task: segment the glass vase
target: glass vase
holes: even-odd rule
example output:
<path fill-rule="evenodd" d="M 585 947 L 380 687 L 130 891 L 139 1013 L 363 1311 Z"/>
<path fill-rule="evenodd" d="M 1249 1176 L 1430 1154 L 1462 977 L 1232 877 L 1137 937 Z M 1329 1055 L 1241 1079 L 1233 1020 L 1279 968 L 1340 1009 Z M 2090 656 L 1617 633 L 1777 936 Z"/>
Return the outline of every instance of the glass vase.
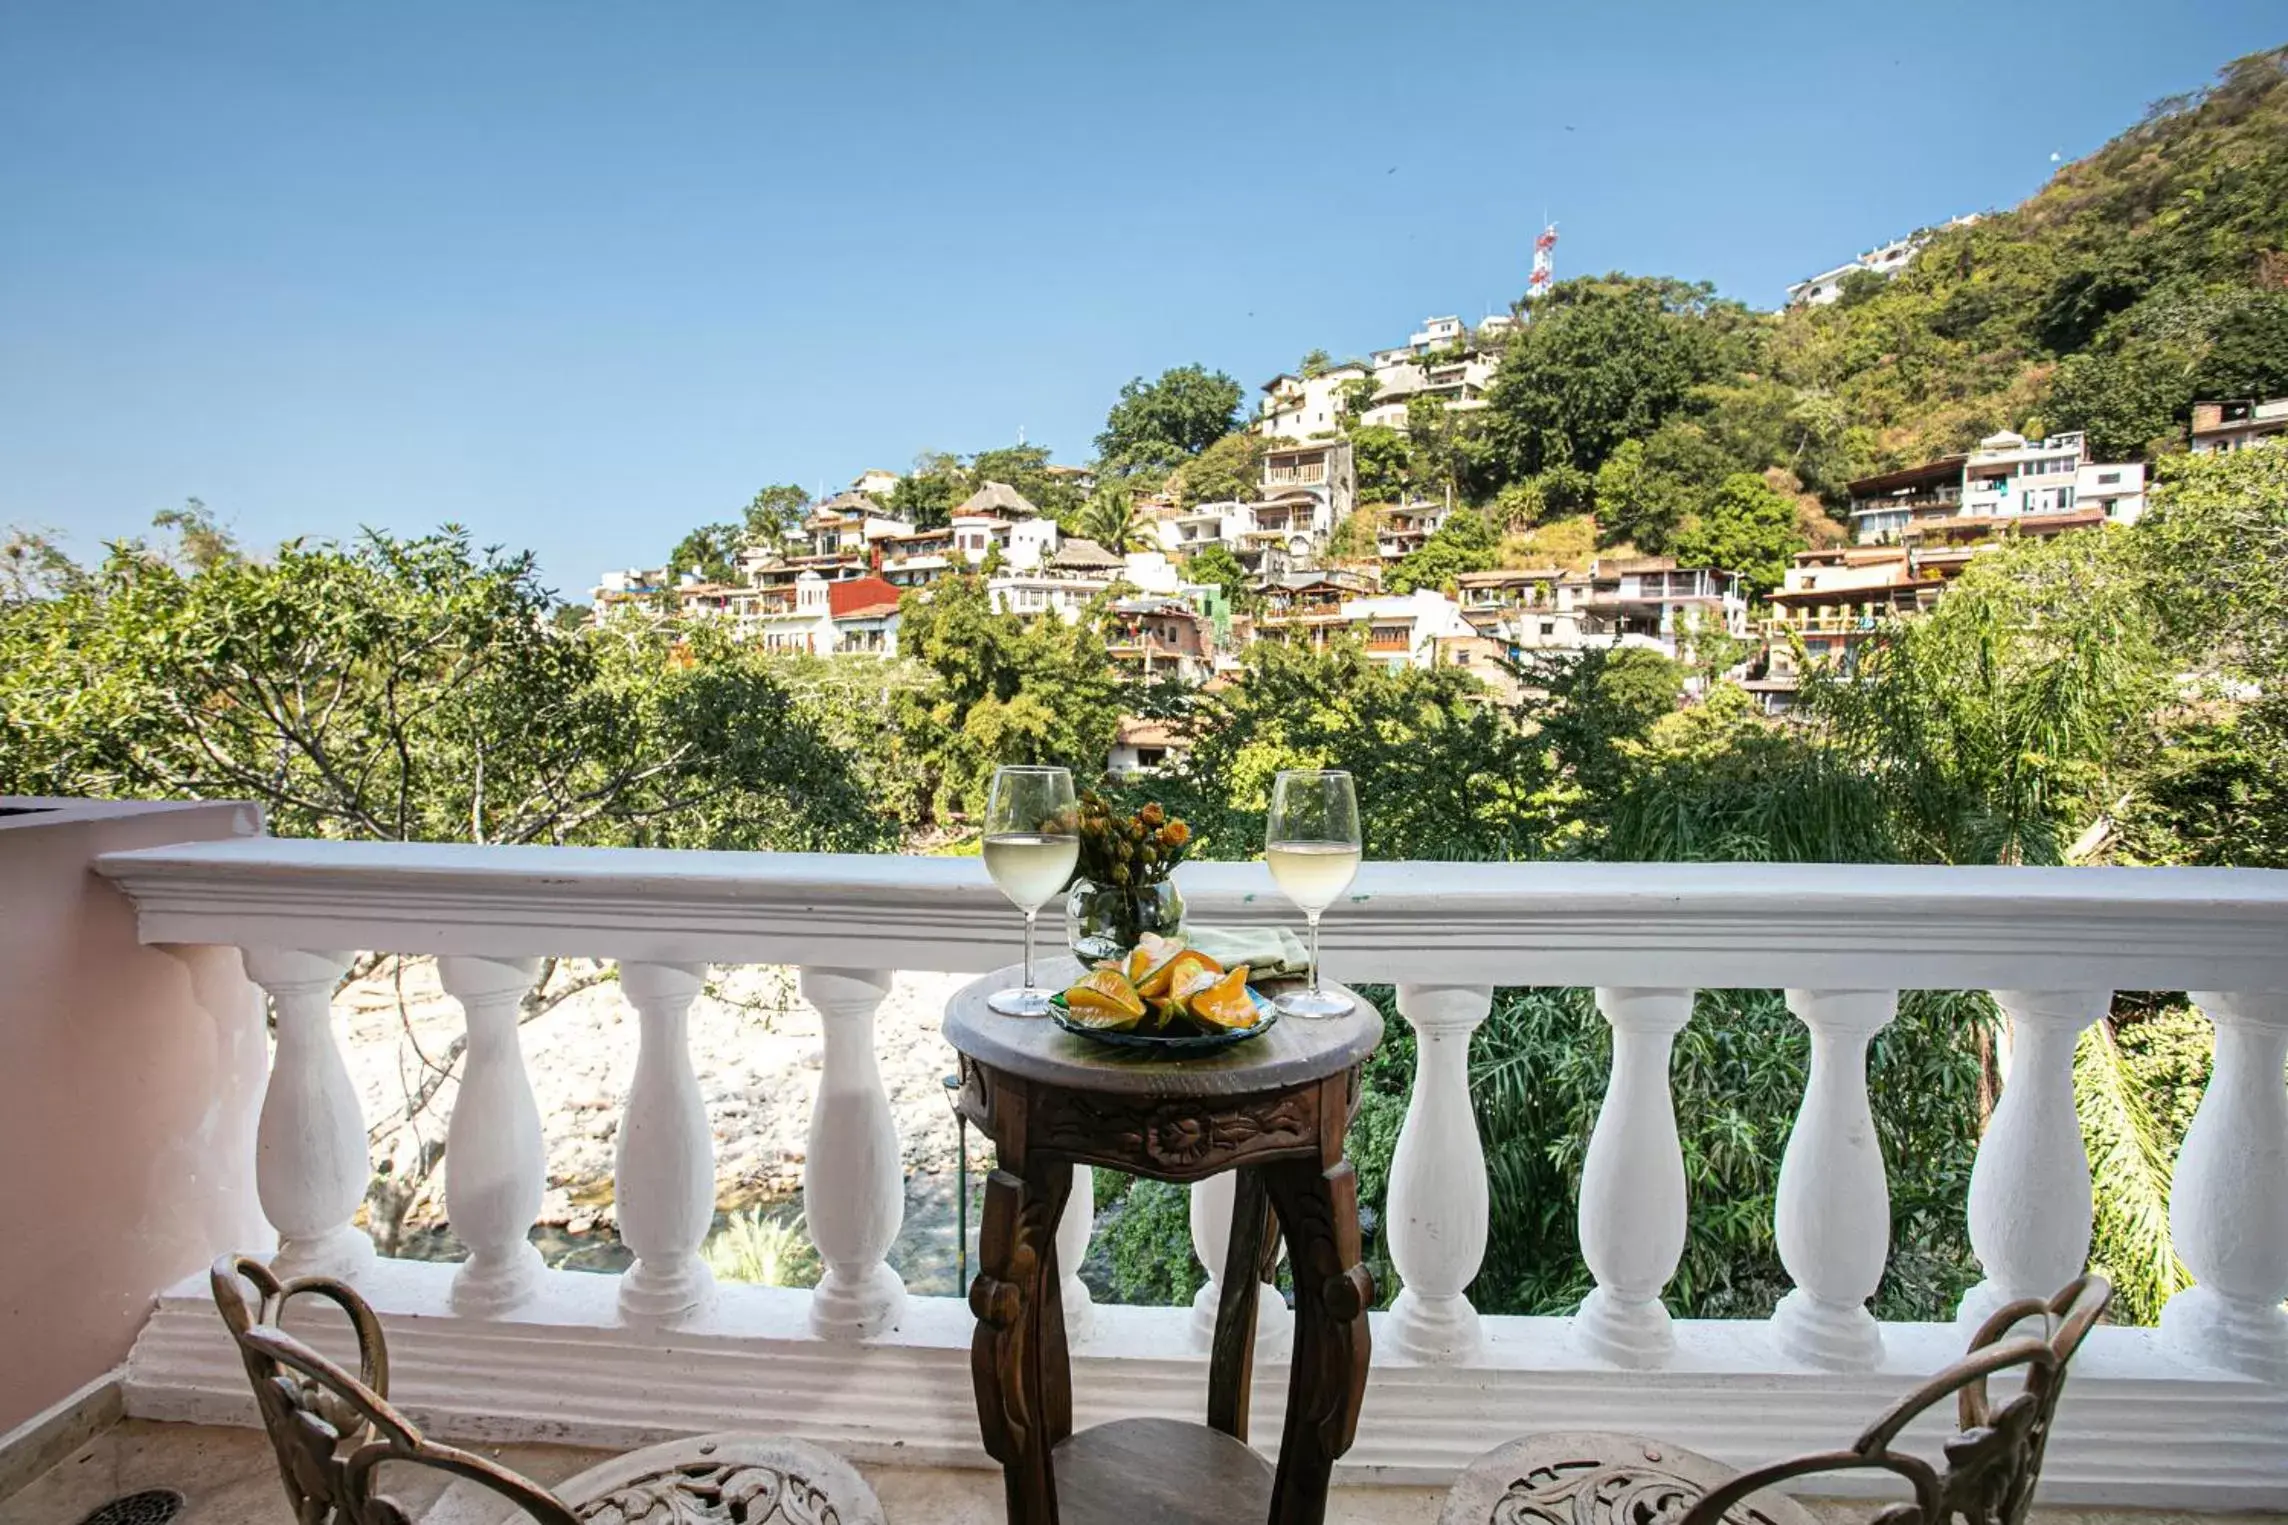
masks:
<path fill-rule="evenodd" d="M 1185 903 L 1171 880 L 1140 886 L 1124 886 L 1077 879 L 1068 890 L 1066 912 L 1068 943 L 1073 953 L 1084 965 L 1122 956 L 1137 946 L 1146 932 L 1170 938 L 1180 936 Z"/>

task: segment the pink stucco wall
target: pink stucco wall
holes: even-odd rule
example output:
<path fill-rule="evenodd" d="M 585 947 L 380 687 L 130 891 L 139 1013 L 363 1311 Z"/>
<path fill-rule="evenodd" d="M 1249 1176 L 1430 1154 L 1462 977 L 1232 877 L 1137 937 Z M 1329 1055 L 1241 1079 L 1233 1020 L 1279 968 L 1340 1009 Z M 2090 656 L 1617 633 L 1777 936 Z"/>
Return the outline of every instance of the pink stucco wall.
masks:
<path fill-rule="evenodd" d="M 232 948 L 166 950 L 139 946 L 132 904 L 88 866 L 101 853 L 246 834 L 260 827 L 252 806 L 143 804 L 0 798 L 0 821 L 0 1353 L 0 1434 L 123 1360 L 159 1288 L 200 1268 L 223 1248 L 271 1246 L 252 1192 L 253 1131 L 267 1059 L 263 1009 Z"/>

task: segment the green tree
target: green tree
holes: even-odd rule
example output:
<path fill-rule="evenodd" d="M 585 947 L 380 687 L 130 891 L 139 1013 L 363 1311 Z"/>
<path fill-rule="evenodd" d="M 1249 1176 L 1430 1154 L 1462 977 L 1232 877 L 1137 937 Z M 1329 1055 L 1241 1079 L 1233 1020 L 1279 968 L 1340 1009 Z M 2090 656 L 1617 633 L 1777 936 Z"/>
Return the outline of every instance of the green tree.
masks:
<path fill-rule="evenodd" d="M 1413 457 L 1407 434 L 1385 425 L 1363 425 L 1350 432 L 1359 497 L 1366 502 L 1397 503 L 1406 501 L 1412 481 Z"/>
<path fill-rule="evenodd" d="M 1366 850 L 1371 857 L 1469 858 L 1531 855 L 1543 828 L 1534 805 L 1539 753 L 1463 669 L 1390 669 L 1371 661 L 1357 643 L 1339 643 L 1325 653 L 1265 640 L 1247 648 L 1243 681 L 1216 693 L 1199 693 L 1182 719 L 1193 749 L 1174 774 L 1153 781 L 1153 793 L 1193 825 L 1207 857 L 1244 858 L 1259 852 L 1271 785 L 1282 768 L 1341 765 L 1353 773 L 1361 799 L 1377 802 L 1365 812 Z"/>
<path fill-rule="evenodd" d="M 1709 286 L 1615 274 L 1558 283 L 1535 304 L 1534 320 L 1507 350 L 1488 395 L 1491 436 L 1513 476 L 1531 476 L 1556 463 L 1594 472 L 1624 439 L 1644 437 L 1685 405 L 1693 386 L 1744 366 L 1751 356 L 1746 309 L 1716 300 Z"/>
<path fill-rule="evenodd" d="M 1726 479 L 1697 515 L 1680 529 L 1674 540 L 1674 550 L 1681 564 L 1739 572 L 1748 595 L 1759 599 L 1782 584 L 1790 555 L 1804 544 L 1798 528 L 1795 499 L 1773 488 L 1760 477 L 1741 472 Z"/>
<path fill-rule="evenodd" d="M 2016 544 L 1976 557 L 1930 614 L 1893 625 L 1862 647 L 1853 673 L 1813 669 L 1802 691 L 1804 707 L 1889 800 L 1900 854 L 1912 861 L 1955 863 L 2058 863 L 2082 832 L 2120 797 L 2153 740 L 2152 718 L 2168 685 L 2143 591 L 2116 536 L 2089 533 Z"/>
<path fill-rule="evenodd" d="M 1489 570 L 1498 564 L 1499 535 L 1482 515 L 1472 510 L 1458 508 L 1448 515 L 1443 525 L 1425 540 L 1424 544 L 1400 560 L 1387 576 L 1386 585 L 1393 593 L 1409 593 L 1419 588 L 1442 589 L 1450 587 L 1460 573 Z"/>
<path fill-rule="evenodd" d="M 900 647 L 936 675 L 933 686 L 897 696 L 900 731 L 910 739 L 909 810 L 918 821 L 981 810 L 993 770 L 1002 764 L 1063 764 L 1085 778 L 1102 772 L 1118 719 L 1118 685 L 1107 656 L 1100 620 L 1093 615 L 1070 624 L 1053 614 L 1027 618 L 994 611 L 982 578 L 964 575 L 946 578 L 901 600 Z"/>
<path fill-rule="evenodd" d="M 807 512 L 810 496 L 800 487 L 793 484 L 776 484 L 759 489 L 745 510 L 744 525 L 748 543 L 761 546 L 779 547 L 787 535 L 799 527 Z"/>
<path fill-rule="evenodd" d="M 48 532 L 15 526 L 0 535 L 0 604 L 53 596 L 66 590 L 83 573 Z"/>
<path fill-rule="evenodd" d="M 1231 376 L 1196 364 L 1167 370 L 1150 383 L 1139 376 L 1124 385 L 1095 444 L 1103 470 L 1127 473 L 1166 473 L 1238 428 L 1243 389 Z"/>
<path fill-rule="evenodd" d="M 916 457 L 911 471 L 899 480 L 889 496 L 888 509 L 893 516 L 910 521 L 921 529 L 941 528 L 948 523 L 952 510 L 975 490 L 972 478 L 958 456 L 942 452 L 929 452 Z"/>
<path fill-rule="evenodd" d="M 1219 541 L 1190 556 L 1183 564 L 1183 576 L 1191 582 L 1214 585 L 1222 589 L 1232 610 L 1245 610 L 1253 601 L 1253 580 L 1234 553 Z"/>
<path fill-rule="evenodd" d="M 1241 428 L 1220 438 L 1176 469 L 1172 479 L 1175 498 L 1186 509 L 1204 502 L 1253 501 L 1260 488 L 1263 456 L 1269 442 L 1254 430 Z"/>
<path fill-rule="evenodd" d="M 754 654 L 738 652 L 713 631 L 564 634 L 554 626 L 530 559 L 473 550 L 465 533 L 453 529 L 406 541 L 371 532 L 348 547 L 292 541 L 264 560 L 233 556 L 200 566 L 124 542 L 61 595 L 0 607 L 0 707 L 11 719 L 11 744 L 0 749 L 0 790 L 149 798 L 254 798 L 281 836 L 870 850 L 892 835 L 837 750 Z M 669 642 L 681 642 L 695 660 L 670 662 Z"/>
<path fill-rule="evenodd" d="M 1323 374 L 1333 366 L 1333 360 L 1329 352 L 1322 348 L 1314 348 L 1305 354 L 1298 364 L 1299 374 L 1307 380 Z"/>
<path fill-rule="evenodd" d="M 1359 417 L 1374 406 L 1381 389 L 1380 383 L 1368 375 L 1344 382 L 1338 389 L 1337 420 L 1338 430 L 1351 435 L 1359 426 Z"/>
<path fill-rule="evenodd" d="M 1100 483 L 1077 516 L 1074 527 L 1077 534 L 1094 541 L 1116 555 L 1132 551 L 1147 551 L 1157 548 L 1159 543 L 1151 522 L 1137 510 L 1134 487 L 1119 478 Z"/>
<path fill-rule="evenodd" d="M 970 460 L 967 474 L 973 490 L 987 481 L 998 481 L 1012 487 L 1046 515 L 1068 525 L 1078 514 L 1085 500 L 1080 488 L 1068 475 L 1050 470 L 1052 453 L 1047 447 L 1027 444 L 1003 447 L 979 453 Z"/>
<path fill-rule="evenodd" d="M 670 575 L 696 571 L 707 582 L 729 583 L 738 580 L 737 555 L 745 540 L 743 526 L 727 523 L 702 525 L 685 535 L 670 552 Z"/>

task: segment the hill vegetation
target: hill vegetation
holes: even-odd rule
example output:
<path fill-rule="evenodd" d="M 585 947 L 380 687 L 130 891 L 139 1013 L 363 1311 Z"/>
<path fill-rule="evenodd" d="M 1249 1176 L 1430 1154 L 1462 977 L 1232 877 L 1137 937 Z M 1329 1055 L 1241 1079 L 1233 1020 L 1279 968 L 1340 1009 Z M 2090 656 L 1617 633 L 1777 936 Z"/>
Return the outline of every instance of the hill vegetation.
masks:
<path fill-rule="evenodd" d="M 1341 762 L 1359 778 L 1372 857 L 1981 863 L 2288 863 L 2288 444 L 2221 458 L 2172 453 L 2194 396 L 2288 392 L 2288 52 L 2242 59 L 2201 95 L 2170 103 L 2016 210 L 1942 233 L 1894 280 L 1854 280 L 1836 305 L 1769 315 L 1678 280 L 1616 275 L 1560 283 L 1506 349 L 1486 411 L 1416 414 L 1406 435 L 1374 439 L 1380 481 L 1451 490 L 1469 506 L 1402 573 L 1423 587 L 1496 559 L 1549 560 L 1623 543 L 1726 562 L 1768 588 L 1790 548 L 1832 533 L 1843 482 L 2011 428 L 2091 428 L 2101 451 L 2158 455 L 2153 510 L 2142 524 L 1981 555 L 1931 614 L 1871 640 L 1852 674 L 1814 678 L 1799 722 L 1774 724 L 1728 684 L 1684 708 L 1678 667 L 1647 651 L 1583 652 L 1537 662 L 1515 704 L 1497 703 L 1460 669 L 1388 670 L 1357 648 L 1252 647 L 1239 682 L 1212 693 L 1130 685 L 1113 672 L 1095 624 L 997 615 L 969 576 L 908 607 L 900 660 L 827 662 L 757 651 L 701 621 L 569 630 L 551 622 L 530 558 L 477 549 L 460 532 L 243 554 L 195 505 L 84 568 L 24 535 L 0 548 L 0 792 L 257 798 L 280 832 L 339 837 L 868 850 L 937 844 L 964 830 L 994 765 L 1045 760 L 1094 769 L 1122 712 L 1172 719 L 1191 740 L 1189 759 L 1142 790 L 1194 821 L 1204 856 L 1252 856 L 1276 770 Z M 1605 1029 L 1580 992 L 1508 991 L 1473 1047 L 1473 1096 L 1492 1167 L 1497 1235 L 1476 1298 L 1487 1311 L 1557 1311 L 1581 1292 L 1570 1202 L 1603 1077 Z M 1800 1032 L 1770 992 L 1708 993 L 1679 1053 L 1683 1115 L 1721 1126 L 1685 1141 L 1696 1201 L 1678 1312 L 1762 1313 L 1777 1294 L 1769 1203 L 1805 1060 Z M 1943 1318 L 1971 1274 L 1960 1205 L 1989 1083 L 1984 995 L 1927 994 L 1876 1045 L 1877 1115 L 1892 1168 L 1895 1257 L 1879 1302 L 1886 1313 Z M 2098 1257 L 2123 1283 L 2122 1316 L 2148 1318 L 2184 1275 L 2167 1249 L 2167 1166 L 2206 1071 L 2206 1027 L 2177 1001 L 2139 999 L 2086 1036 L 2077 1081 L 2100 1188 Z M 1190 501 L 1245 491 L 1261 441 L 1237 430 L 1238 385 L 1195 366 L 1126 388 L 1108 420 L 1092 499 L 1036 445 L 925 460 L 890 503 L 930 524 L 985 479 L 1009 481 L 1053 514 L 1118 530 L 1134 492 L 1171 485 Z M 1160 1280 L 1128 1291 L 1172 1296 L 1190 1262 L 1180 1200 L 1134 1187 L 1114 1257 Z M 1378 1210 L 1412 1065 L 1403 1033 L 1378 1057 L 1354 1138 L 1364 1197 Z M 720 562 L 802 506 L 793 488 L 767 490 L 698 549 Z M 1194 567 L 1243 592 L 1236 560 Z"/>

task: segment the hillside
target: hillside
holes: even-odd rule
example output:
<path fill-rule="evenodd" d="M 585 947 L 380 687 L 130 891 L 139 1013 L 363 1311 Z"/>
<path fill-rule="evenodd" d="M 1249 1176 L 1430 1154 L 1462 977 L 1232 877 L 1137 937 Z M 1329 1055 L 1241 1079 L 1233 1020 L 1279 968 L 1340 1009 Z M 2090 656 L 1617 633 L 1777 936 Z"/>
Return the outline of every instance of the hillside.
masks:
<path fill-rule="evenodd" d="M 1995 430 L 2087 429 L 2099 458 L 2147 458 L 2180 447 L 2195 398 L 2288 394 L 2288 48 L 2235 61 L 2209 89 L 2160 104 L 2096 154 L 2063 168 L 2025 204 L 1937 234 L 1897 277 L 1854 276 L 1837 303 L 1768 314 L 1719 297 L 1708 284 L 1616 272 L 1559 282 L 1533 306 L 1531 323 L 1507 342 L 1481 413 L 1411 419 L 1403 476 L 1418 490 L 1451 488 L 1507 531 L 1531 531 L 1593 515 L 1595 543 L 1708 559 L 1746 571 L 1756 592 L 1776 585 L 1789 551 L 1834 539 L 1850 479 L 1965 448 Z M 1513 538 L 1504 555 L 1537 554 Z"/>
<path fill-rule="evenodd" d="M 1962 447 L 1997 427 L 2086 428 L 2102 456 L 2150 455 L 2180 442 L 2192 399 L 2288 391 L 2288 48 L 2239 59 L 2206 91 L 2157 104 L 2147 118 L 2086 159 L 2062 167 L 2044 189 L 2017 208 L 1938 235 L 1899 277 L 1863 286 L 1835 305 L 1786 313 L 1774 342 L 1779 375 L 1800 388 L 1833 391 L 1854 424 L 1867 430 L 1868 463 L 1878 469 Z"/>

